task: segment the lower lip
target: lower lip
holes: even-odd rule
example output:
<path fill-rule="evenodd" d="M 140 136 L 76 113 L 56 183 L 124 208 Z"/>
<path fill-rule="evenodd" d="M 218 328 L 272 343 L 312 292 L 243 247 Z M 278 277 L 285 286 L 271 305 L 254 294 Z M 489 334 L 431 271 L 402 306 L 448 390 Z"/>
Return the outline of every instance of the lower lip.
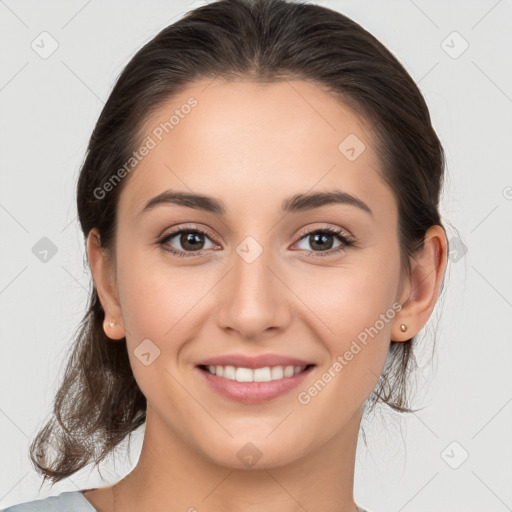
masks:
<path fill-rule="evenodd" d="M 203 376 L 211 387 L 220 394 L 235 401 L 252 404 L 264 402 L 284 394 L 299 385 L 311 371 L 315 366 L 311 366 L 304 371 L 294 376 L 266 382 L 240 382 L 213 375 L 209 372 L 198 367 L 196 368 Z"/>

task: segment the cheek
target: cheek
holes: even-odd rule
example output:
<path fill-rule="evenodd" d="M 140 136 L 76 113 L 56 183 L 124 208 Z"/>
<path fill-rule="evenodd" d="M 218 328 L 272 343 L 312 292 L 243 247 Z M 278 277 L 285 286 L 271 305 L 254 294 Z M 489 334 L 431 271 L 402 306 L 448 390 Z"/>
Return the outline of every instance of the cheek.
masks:
<path fill-rule="evenodd" d="M 306 280 L 302 280 L 301 289 L 297 294 L 308 298 L 307 303 L 316 318 L 315 323 L 323 334 L 322 341 L 329 353 L 332 363 L 340 360 L 344 370 L 332 371 L 338 375 L 344 376 L 336 381 L 357 395 L 368 392 L 373 388 L 382 370 L 390 346 L 390 333 L 397 306 L 395 302 L 400 270 L 398 252 L 388 247 L 384 252 L 369 251 L 359 259 L 356 255 L 346 266 L 310 273 Z"/>
<path fill-rule="evenodd" d="M 192 272 L 188 272 L 168 261 L 158 247 L 139 248 L 135 240 L 126 242 L 119 244 L 118 269 L 118 281 L 119 297 L 125 320 L 125 324 L 130 332 L 143 336 L 160 338 L 171 329 L 174 323 L 185 315 L 194 299 L 198 300 L 200 290 L 204 287 L 200 284 L 199 273 L 194 276 Z M 132 247 L 132 251 L 124 250 L 128 246 Z"/>
<path fill-rule="evenodd" d="M 160 352 L 157 366 L 161 365 L 169 368 L 176 367 L 182 349 L 190 339 L 197 335 L 198 330 L 204 321 L 204 304 L 218 277 L 206 268 L 180 267 L 166 260 L 165 256 L 158 255 L 154 249 L 150 251 L 131 252 L 130 257 L 118 257 L 118 290 L 131 358 L 143 340 L 148 339 L 154 343 Z"/>
<path fill-rule="evenodd" d="M 392 306 L 398 285 L 398 267 L 394 268 L 392 263 L 383 266 L 377 262 L 359 262 L 339 268 L 323 269 L 307 272 L 294 286 L 298 296 L 305 297 L 307 305 L 311 310 L 325 325 L 326 329 L 338 339 L 345 339 L 357 336 L 360 331 L 372 325 Z"/>
<path fill-rule="evenodd" d="M 178 268 L 172 268 L 170 264 L 165 264 L 164 259 L 157 259 L 150 253 L 132 251 L 128 256 L 118 258 L 118 288 L 124 323 L 130 364 L 135 378 L 143 394 L 152 401 L 164 398 L 165 392 L 173 381 L 169 374 L 174 372 L 181 349 L 191 335 L 189 317 L 194 311 L 193 307 L 205 292 L 208 287 L 197 278 L 192 277 Z"/>

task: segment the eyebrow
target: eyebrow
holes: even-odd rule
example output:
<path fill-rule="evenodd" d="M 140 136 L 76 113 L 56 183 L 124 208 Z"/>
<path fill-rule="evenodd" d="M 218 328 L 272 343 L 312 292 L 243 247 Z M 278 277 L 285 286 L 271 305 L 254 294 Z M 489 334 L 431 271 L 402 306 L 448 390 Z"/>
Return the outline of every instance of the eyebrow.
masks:
<path fill-rule="evenodd" d="M 280 211 L 281 215 L 294 212 L 307 211 L 332 204 L 342 204 L 356 207 L 372 216 L 373 212 L 367 204 L 355 196 L 343 191 L 335 189 L 330 191 L 310 193 L 299 193 L 285 199 L 282 203 Z M 201 210 L 222 216 L 226 214 L 227 209 L 222 201 L 218 199 L 204 195 L 180 191 L 166 190 L 148 201 L 144 208 L 139 212 L 138 217 L 160 205 L 178 205 L 190 208 Z"/>

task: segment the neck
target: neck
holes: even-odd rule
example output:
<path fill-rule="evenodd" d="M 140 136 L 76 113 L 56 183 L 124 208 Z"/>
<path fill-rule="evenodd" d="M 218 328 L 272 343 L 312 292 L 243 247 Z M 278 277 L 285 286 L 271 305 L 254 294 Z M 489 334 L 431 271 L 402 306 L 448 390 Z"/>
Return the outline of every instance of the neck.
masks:
<path fill-rule="evenodd" d="M 318 510 L 325 512 L 358 512 L 353 497 L 354 468 L 358 434 L 362 411 L 358 410 L 339 433 L 311 453 L 285 464 L 258 468 L 259 464 L 250 469 L 237 469 L 219 465 L 191 448 L 185 440 L 178 438 L 174 432 L 169 432 L 155 412 L 148 406 L 144 439 L 141 455 L 135 469 L 113 487 L 115 503 L 114 512 L 128 512 L 144 510 L 161 511 L 176 510 L 210 512 L 221 510 L 228 512 L 254 512 L 264 510 L 268 512 L 298 512 Z"/>

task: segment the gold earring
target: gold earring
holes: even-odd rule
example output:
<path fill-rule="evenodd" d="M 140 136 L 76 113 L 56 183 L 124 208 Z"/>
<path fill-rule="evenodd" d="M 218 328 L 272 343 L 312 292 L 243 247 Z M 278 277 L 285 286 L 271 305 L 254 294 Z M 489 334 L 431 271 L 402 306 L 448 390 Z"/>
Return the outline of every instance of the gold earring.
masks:
<path fill-rule="evenodd" d="M 405 324 L 401 324 L 400 327 L 401 331 L 403 332 L 407 331 L 407 326 Z"/>

